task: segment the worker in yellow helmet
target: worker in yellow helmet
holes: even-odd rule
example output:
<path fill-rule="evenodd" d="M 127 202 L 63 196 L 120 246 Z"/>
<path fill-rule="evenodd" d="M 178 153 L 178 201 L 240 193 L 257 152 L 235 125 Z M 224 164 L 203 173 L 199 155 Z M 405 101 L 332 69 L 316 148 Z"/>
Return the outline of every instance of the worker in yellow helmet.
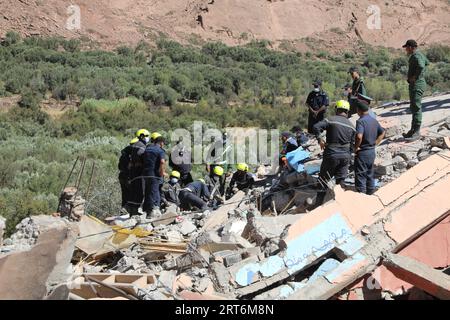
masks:
<path fill-rule="evenodd" d="M 179 183 L 181 176 L 180 172 L 173 170 L 175 171 L 172 171 L 169 177 L 169 181 L 164 183 L 162 187 L 161 198 L 161 206 L 166 207 L 168 207 L 171 203 L 174 204 L 179 205 L 179 201 L 178 196 L 181 187 Z"/>
<path fill-rule="evenodd" d="M 146 129 L 140 129 L 136 132 L 135 136 L 138 140 L 131 145 L 132 149 L 130 159 L 130 196 L 127 202 L 127 211 L 132 215 L 139 215 L 138 210 L 141 205 L 143 201 L 143 183 L 142 179 L 143 167 L 143 158 L 146 147 L 150 140 L 150 132 Z"/>
<path fill-rule="evenodd" d="M 150 142 L 153 143 L 154 143 L 157 138 L 162 136 L 161 134 L 157 132 L 153 132 L 152 134 L 151 132 L 150 138 Z"/>
<path fill-rule="evenodd" d="M 130 198 L 130 187 L 129 183 L 130 177 L 130 168 L 132 149 L 133 151 L 133 145 L 139 141 L 139 139 L 135 137 L 129 143 L 125 148 L 121 150 L 121 154 L 118 162 L 119 176 L 118 176 L 121 189 L 122 199 L 121 204 L 123 212 L 128 212 L 127 207 L 127 203 Z"/>
<path fill-rule="evenodd" d="M 217 203 L 221 203 L 225 202 L 223 197 L 225 193 L 225 182 L 224 169 L 223 167 L 218 165 L 214 165 L 214 166 L 207 176 L 205 177 L 206 185 L 207 185 L 211 195 L 211 198 L 217 200 Z"/>
<path fill-rule="evenodd" d="M 313 131 L 317 139 L 322 150 L 324 150 L 323 159 L 319 174 L 320 182 L 326 182 L 334 176 L 337 184 L 343 184 L 348 174 L 348 169 L 350 164 L 351 154 L 354 146 L 356 129 L 347 117 L 350 110 L 350 105 L 348 101 L 344 100 L 340 100 L 336 102 L 335 109 L 336 115 L 330 117 L 313 125 Z M 323 135 L 326 130 L 326 141 Z M 323 187 L 326 188 L 325 183 L 322 183 Z"/>
<path fill-rule="evenodd" d="M 238 163 L 236 167 L 237 171 L 233 174 L 226 193 L 226 199 L 231 198 L 236 192 L 240 190 L 245 191 L 251 189 L 255 181 L 254 177 L 249 171 L 249 166 L 245 163 Z"/>

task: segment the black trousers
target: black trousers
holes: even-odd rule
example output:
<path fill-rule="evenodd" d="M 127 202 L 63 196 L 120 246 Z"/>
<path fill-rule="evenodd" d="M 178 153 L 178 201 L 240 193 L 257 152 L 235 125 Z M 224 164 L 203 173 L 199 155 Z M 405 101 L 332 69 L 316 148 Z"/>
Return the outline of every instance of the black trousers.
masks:
<path fill-rule="evenodd" d="M 119 172 L 119 181 L 121 189 L 121 194 L 122 198 L 121 205 L 123 207 L 127 204 L 130 198 L 130 187 L 127 174 L 121 172 L 120 174 Z"/>
<path fill-rule="evenodd" d="M 129 186 L 129 197 L 127 203 L 130 208 L 134 209 L 133 214 L 137 214 L 137 210 L 141 205 L 143 201 L 144 197 L 145 182 L 144 179 L 140 178 L 140 174 L 131 179 L 131 182 Z"/>
<path fill-rule="evenodd" d="M 324 120 L 324 118 L 325 112 L 322 112 L 317 115 L 317 117 L 314 117 L 313 113 L 309 112 L 308 121 L 308 133 L 314 134 L 313 127 L 317 122 Z"/>
<path fill-rule="evenodd" d="M 185 190 L 181 190 L 179 194 L 180 206 L 183 210 L 189 210 L 193 207 L 197 208 L 201 210 L 207 210 L 208 208 L 207 203 L 204 201 L 199 197 L 193 193 L 189 191 Z"/>
<path fill-rule="evenodd" d="M 334 154 L 329 155 L 325 154 L 321 166 L 319 176 L 322 180 L 327 181 L 334 177 L 335 177 L 337 184 L 342 184 L 348 175 L 348 171 L 350 163 L 350 159 L 351 155 L 348 153 L 338 153 Z"/>
<path fill-rule="evenodd" d="M 361 150 L 356 154 L 355 159 L 355 186 L 357 191 L 363 193 L 369 194 L 373 194 L 375 190 L 374 167 L 374 163 L 376 155 L 374 147 L 373 149 Z"/>

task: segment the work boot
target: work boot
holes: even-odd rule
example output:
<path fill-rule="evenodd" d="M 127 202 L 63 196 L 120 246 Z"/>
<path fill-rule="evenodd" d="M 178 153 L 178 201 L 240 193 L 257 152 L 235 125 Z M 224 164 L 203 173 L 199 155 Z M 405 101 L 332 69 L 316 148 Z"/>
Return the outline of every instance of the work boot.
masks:
<path fill-rule="evenodd" d="M 413 131 L 411 135 L 408 137 L 404 139 L 411 142 L 414 141 L 419 140 L 421 136 L 420 135 L 420 126 L 416 126 Z"/>
<path fill-rule="evenodd" d="M 406 138 L 410 138 L 413 134 L 413 130 L 411 128 L 407 133 L 403 133 L 402 135 L 406 140 Z"/>
<path fill-rule="evenodd" d="M 161 217 L 162 214 L 159 208 L 156 207 L 155 209 L 154 207 L 150 213 L 150 219 L 153 219 Z"/>

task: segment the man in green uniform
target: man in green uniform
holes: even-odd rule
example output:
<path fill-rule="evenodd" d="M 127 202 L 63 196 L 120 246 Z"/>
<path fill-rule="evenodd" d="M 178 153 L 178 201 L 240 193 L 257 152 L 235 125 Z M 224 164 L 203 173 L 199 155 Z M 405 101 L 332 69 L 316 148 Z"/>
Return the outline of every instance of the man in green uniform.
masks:
<path fill-rule="evenodd" d="M 350 110 L 348 114 L 350 118 L 353 114 L 357 113 L 357 107 L 359 103 L 359 95 L 367 96 L 367 92 L 364 81 L 360 75 L 359 69 L 355 66 L 350 68 L 348 72 L 352 78 L 353 81 L 351 86 L 351 90 L 347 89 L 348 92 L 349 90 L 349 95 L 348 99 L 350 104 Z"/>
<path fill-rule="evenodd" d="M 424 76 L 426 69 L 426 67 L 429 63 L 426 57 L 417 48 L 418 46 L 416 40 L 408 40 L 403 47 L 409 56 L 409 65 L 408 76 L 410 103 L 410 108 L 412 115 L 412 121 L 411 128 L 407 133 L 402 135 L 408 140 L 413 141 L 420 138 L 420 130 L 422 122 L 422 107 L 421 102 L 426 86 L 426 82 Z"/>

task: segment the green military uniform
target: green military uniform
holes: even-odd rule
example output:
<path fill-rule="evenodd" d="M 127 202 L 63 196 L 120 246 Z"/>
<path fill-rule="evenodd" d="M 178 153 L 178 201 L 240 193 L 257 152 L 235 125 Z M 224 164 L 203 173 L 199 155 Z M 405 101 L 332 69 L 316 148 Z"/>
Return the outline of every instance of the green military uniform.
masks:
<path fill-rule="evenodd" d="M 426 67 L 429 63 L 427 57 L 419 51 L 417 50 L 410 56 L 409 61 L 408 80 L 409 86 L 410 108 L 412 115 L 412 122 L 411 129 L 414 131 L 419 131 L 422 123 L 422 107 L 421 103 L 422 97 L 426 88 L 426 82 L 424 76 Z"/>
<path fill-rule="evenodd" d="M 359 78 L 354 80 L 352 84 L 352 93 L 350 97 L 349 98 L 349 102 L 351 107 L 349 113 L 349 117 L 357 112 L 357 105 L 361 103 L 356 97 L 357 94 L 364 95 L 362 96 L 367 96 L 367 91 L 365 86 L 364 81 L 360 76 Z"/>

